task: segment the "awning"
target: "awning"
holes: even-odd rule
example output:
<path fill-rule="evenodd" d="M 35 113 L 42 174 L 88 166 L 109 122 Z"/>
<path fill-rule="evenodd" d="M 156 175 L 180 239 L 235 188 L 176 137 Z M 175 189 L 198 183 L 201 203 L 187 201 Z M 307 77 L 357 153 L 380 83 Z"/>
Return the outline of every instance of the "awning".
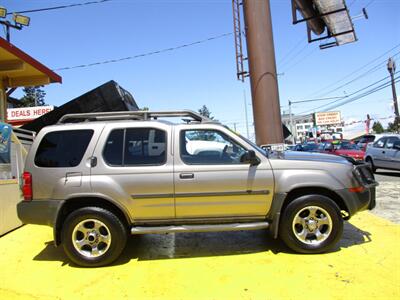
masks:
<path fill-rule="evenodd" d="M 2 82 L 3 88 L 9 88 L 31 86 L 44 85 L 52 83 L 61 83 L 62 79 L 61 77 L 39 62 L 15 46 L 4 39 L 0 37 L 0 78 Z"/>

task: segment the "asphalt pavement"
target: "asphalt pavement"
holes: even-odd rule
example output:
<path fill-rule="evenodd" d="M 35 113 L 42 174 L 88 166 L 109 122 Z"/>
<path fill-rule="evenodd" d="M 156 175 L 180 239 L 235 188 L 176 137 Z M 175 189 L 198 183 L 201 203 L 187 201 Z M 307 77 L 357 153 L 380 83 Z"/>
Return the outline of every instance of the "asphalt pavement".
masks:
<path fill-rule="evenodd" d="M 379 182 L 379 186 L 376 189 L 376 195 L 377 203 L 376 208 L 371 211 L 374 214 L 389 220 L 395 223 L 400 224 L 400 171 L 395 171 L 381 170 L 379 168 L 375 174 L 375 179 Z"/>

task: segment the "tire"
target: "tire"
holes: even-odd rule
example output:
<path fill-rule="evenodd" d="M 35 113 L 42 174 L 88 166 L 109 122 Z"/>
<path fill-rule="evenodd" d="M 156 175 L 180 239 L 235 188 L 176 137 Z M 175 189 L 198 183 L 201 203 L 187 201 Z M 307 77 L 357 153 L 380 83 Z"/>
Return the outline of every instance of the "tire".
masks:
<path fill-rule="evenodd" d="M 65 253 L 74 264 L 85 267 L 98 267 L 108 265 L 117 259 L 125 247 L 127 239 L 127 228 L 118 217 L 111 212 L 102 208 L 96 207 L 85 207 L 72 212 L 66 219 L 62 227 L 61 240 Z"/>
<path fill-rule="evenodd" d="M 331 249 L 341 238 L 343 230 L 343 220 L 339 208 L 333 200 L 323 195 L 306 195 L 295 199 L 287 205 L 283 213 L 280 225 L 279 235 L 287 246 L 296 252 L 309 254 L 314 253 L 322 253 Z"/>
<path fill-rule="evenodd" d="M 366 161 L 370 166 L 371 169 L 373 173 L 375 173 L 377 169 L 375 166 L 371 157 L 367 157 L 366 160 Z"/>

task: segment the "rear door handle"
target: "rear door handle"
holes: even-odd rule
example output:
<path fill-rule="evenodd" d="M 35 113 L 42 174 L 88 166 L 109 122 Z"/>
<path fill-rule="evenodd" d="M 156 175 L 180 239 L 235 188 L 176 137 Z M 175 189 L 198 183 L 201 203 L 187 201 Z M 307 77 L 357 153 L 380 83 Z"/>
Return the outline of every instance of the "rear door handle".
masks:
<path fill-rule="evenodd" d="M 182 173 L 179 175 L 180 179 L 192 179 L 194 178 L 194 174 L 192 173 Z"/>

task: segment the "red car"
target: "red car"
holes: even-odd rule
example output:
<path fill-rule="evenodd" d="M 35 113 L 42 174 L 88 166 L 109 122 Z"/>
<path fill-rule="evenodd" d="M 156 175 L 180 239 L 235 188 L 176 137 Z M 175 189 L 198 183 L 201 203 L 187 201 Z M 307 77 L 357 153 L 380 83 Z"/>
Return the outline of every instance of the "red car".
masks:
<path fill-rule="evenodd" d="M 353 142 L 346 140 L 333 140 L 329 141 L 326 141 L 320 144 L 319 143 L 318 152 L 324 153 L 350 157 L 358 161 L 360 161 L 364 160 L 365 152 L 355 144 Z"/>

